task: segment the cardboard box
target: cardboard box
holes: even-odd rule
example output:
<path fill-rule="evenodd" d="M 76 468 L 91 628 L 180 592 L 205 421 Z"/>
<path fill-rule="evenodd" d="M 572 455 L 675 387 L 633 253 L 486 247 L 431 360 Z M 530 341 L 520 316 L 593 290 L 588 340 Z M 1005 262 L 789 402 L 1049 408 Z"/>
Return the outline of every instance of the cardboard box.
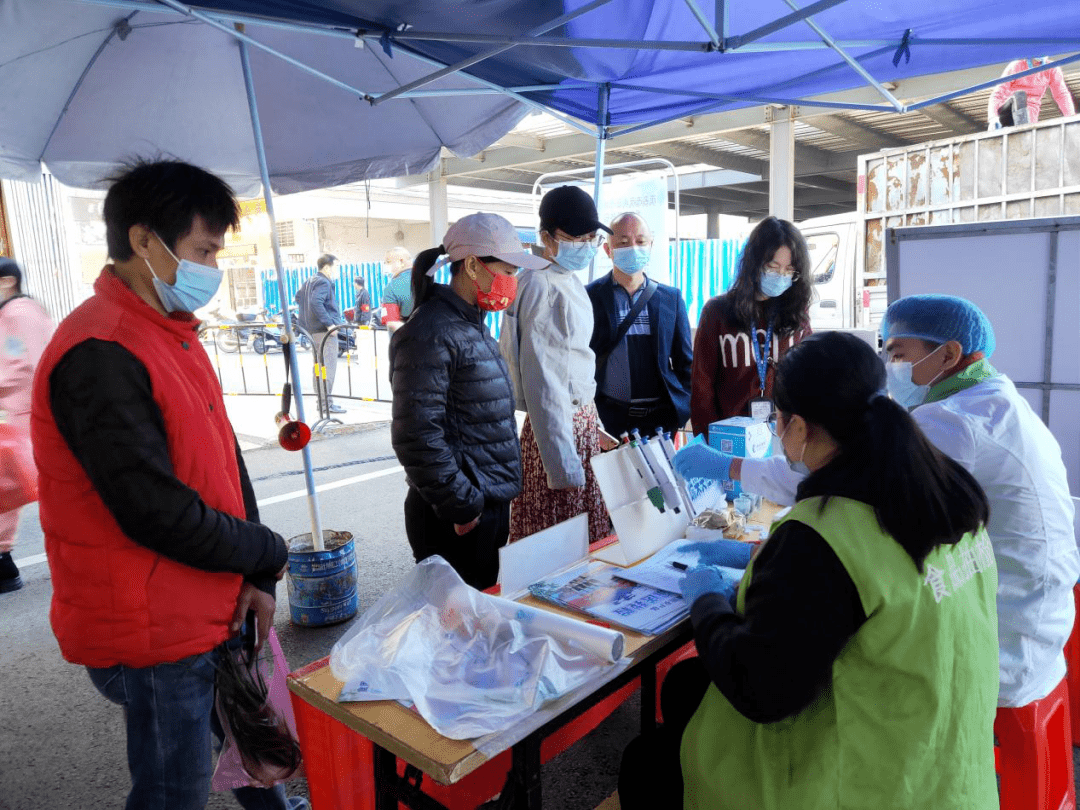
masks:
<path fill-rule="evenodd" d="M 744 458 L 764 458 L 771 455 L 772 435 L 767 424 L 745 416 L 738 416 L 710 423 L 708 438 L 710 446 L 728 454 Z M 739 482 L 729 480 L 722 483 L 727 500 L 731 501 L 743 492 Z"/>

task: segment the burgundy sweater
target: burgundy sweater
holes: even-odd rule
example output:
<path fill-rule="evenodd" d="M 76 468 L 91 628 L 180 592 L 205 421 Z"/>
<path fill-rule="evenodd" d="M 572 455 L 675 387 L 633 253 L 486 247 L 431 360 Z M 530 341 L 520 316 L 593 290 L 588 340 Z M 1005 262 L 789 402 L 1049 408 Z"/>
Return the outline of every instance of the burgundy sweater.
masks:
<path fill-rule="evenodd" d="M 709 424 L 720 419 L 749 414 L 749 401 L 760 394 L 760 382 L 748 331 L 735 329 L 726 319 L 725 294 L 708 300 L 702 311 L 694 343 L 692 375 L 691 420 L 695 435 L 707 433 Z M 766 373 L 765 397 L 771 396 L 775 365 L 790 346 L 812 334 L 809 322 L 805 321 L 797 331 L 779 335 L 774 331 Z M 768 324 L 763 316 L 758 323 L 757 346 L 764 340 Z"/>

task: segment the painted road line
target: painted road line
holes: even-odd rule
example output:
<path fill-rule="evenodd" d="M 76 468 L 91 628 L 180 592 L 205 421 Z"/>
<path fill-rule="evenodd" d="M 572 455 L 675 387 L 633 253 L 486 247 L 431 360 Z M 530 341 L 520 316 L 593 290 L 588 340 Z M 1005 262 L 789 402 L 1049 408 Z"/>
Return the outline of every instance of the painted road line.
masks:
<path fill-rule="evenodd" d="M 316 492 L 322 492 L 348 486 L 357 483 L 402 472 L 404 468 L 399 465 L 393 467 L 316 486 Z M 261 507 L 307 496 L 306 489 L 269 497 L 256 502 Z"/>
<path fill-rule="evenodd" d="M 322 492 L 347 486 L 365 481 L 398 473 L 403 471 L 403 467 L 399 465 L 393 467 L 316 486 L 316 492 Z M 257 501 L 257 505 L 261 507 L 308 496 L 306 490 L 300 490 L 270 497 Z M 46 554 L 40 554 L 15 560 L 17 567 L 24 568 L 45 562 L 47 558 Z"/>

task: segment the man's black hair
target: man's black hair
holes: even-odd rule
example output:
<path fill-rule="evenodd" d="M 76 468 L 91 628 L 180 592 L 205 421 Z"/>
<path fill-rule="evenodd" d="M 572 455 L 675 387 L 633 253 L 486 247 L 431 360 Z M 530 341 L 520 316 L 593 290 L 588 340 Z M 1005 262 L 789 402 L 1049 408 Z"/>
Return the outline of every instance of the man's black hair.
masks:
<path fill-rule="evenodd" d="M 19 266 L 14 260 L 4 257 L 0 257 L 0 278 L 5 277 L 14 277 L 16 284 L 16 294 L 23 294 L 22 281 L 23 275 Z"/>
<path fill-rule="evenodd" d="M 110 185 L 104 204 L 104 213 L 108 251 L 113 261 L 126 261 L 134 255 L 130 242 L 129 229 L 139 223 L 157 234 L 171 250 L 175 251 L 176 243 L 191 231 L 196 214 L 201 216 L 211 231 L 220 232 L 239 226 L 239 208 L 232 189 L 218 177 L 198 167 L 176 160 L 140 160 L 127 164 L 106 180 Z"/>
<path fill-rule="evenodd" d="M 332 265 L 337 262 L 337 258 L 330 254 L 323 254 L 317 261 L 317 269 L 320 270 L 327 266 Z"/>

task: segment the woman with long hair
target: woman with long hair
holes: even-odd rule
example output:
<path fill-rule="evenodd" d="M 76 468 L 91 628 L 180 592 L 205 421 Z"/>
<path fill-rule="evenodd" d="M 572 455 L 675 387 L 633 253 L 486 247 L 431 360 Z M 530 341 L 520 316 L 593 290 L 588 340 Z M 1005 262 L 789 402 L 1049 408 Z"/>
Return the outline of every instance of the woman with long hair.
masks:
<path fill-rule="evenodd" d="M 698 656 L 671 669 L 660 698 L 666 725 L 632 743 L 624 755 L 619 787 L 623 807 L 714 808 L 961 807 L 978 810 L 998 807 L 992 742 L 997 693 L 996 568 L 993 550 L 985 530 L 989 509 L 984 493 L 971 475 L 929 443 L 905 409 L 887 396 L 885 366 L 870 347 L 854 335 L 832 332 L 810 338 L 790 350 L 778 365 L 773 392 L 777 411 L 771 422 L 790 464 L 808 470 L 791 511 L 773 524 L 770 536 L 741 578 L 733 605 L 708 545 L 681 584 L 691 610 Z M 675 469 L 693 474 L 702 448 L 690 445 L 675 456 Z"/>
<path fill-rule="evenodd" d="M 691 402 L 691 421 L 695 435 L 706 433 L 712 422 L 734 416 L 767 415 L 770 411 L 774 367 L 788 349 L 811 333 L 808 312 L 813 292 L 809 254 L 805 239 L 792 223 L 769 216 L 754 228 L 741 254 L 737 276 L 731 289 L 707 302 L 702 311 L 694 344 Z"/>
<path fill-rule="evenodd" d="M 499 549 L 508 539 L 511 500 L 521 491 L 521 465 L 512 387 L 505 362 L 484 323 L 485 313 L 504 310 L 515 297 L 517 268 L 544 267 L 547 262 L 524 251 L 512 225 L 499 215 L 480 213 L 463 217 L 448 230 L 441 246 L 419 253 L 412 268 L 412 296 L 416 306 L 408 320 L 393 334 L 390 346 L 391 380 L 393 392 L 392 444 L 410 485 L 405 502 L 406 533 L 417 562 L 438 553 L 452 565 L 466 583 L 483 590 L 497 582 Z M 437 284 L 432 276 L 446 262 L 452 275 L 449 285 Z"/>

